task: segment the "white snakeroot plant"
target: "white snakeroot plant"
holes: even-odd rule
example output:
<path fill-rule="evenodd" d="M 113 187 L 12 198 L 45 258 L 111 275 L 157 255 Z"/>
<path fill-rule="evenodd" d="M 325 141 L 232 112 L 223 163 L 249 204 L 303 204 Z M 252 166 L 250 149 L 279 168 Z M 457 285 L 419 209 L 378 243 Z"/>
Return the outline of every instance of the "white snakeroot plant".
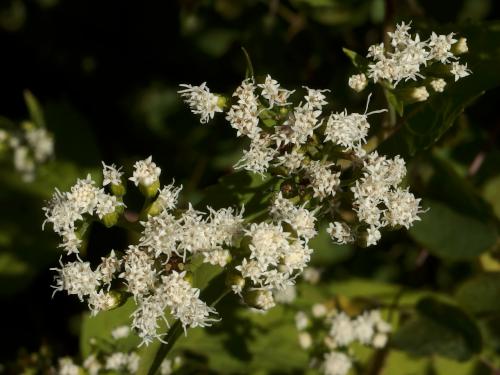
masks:
<path fill-rule="evenodd" d="M 225 112 L 224 116 L 239 137 L 245 138 L 249 145 L 234 168 L 258 175 L 264 189 L 255 193 L 260 211 L 243 207 L 198 207 L 179 199 L 182 187 L 174 184 L 160 186 L 161 169 L 150 157 L 136 162 L 130 176 L 117 166 L 103 164 L 102 178 L 79 179 L 67 192 L 56 191 L 44 209 L 46 222 L 61 238 L 60 245 L 65 253 L 56 272 L 54 289 L 73 295 L 86 302 L 94 315 L 121 305 L 128 299 L 136 305 L 128 326 L 146 345 L 156 340 L 165 342 L 173 337 L 170 333 L 197 327 L 209 326 L 224 318 L 215 309 L 216 297 L 203 293 L 195 274 L 202 267 L 218 270 L 223 277 L 214 277 L 222 295 L 233 291 L 251 308 L 265 311 L 280 303 L 290 303 L 294 298 L 296 280 L 300 277 L 313 284 L 319 281 L 321 271 L 308 266 L 313 253 L 310 244 L 324 223 L 333 242 L 340 244 L 376 245 L 381 240 L 384 230 L 410 228 L 423 211 L 419 201 L 405 184 L 406 166 L 403 158 L 381 155 L 369 144 L 372 119 L 387 110 L 368 111 L 369 98 L 364 112 L 332 111 L 328 103 L 329 90 L 308 88 L 287 91 L 269 75 L 262 80 L 251 77 L 244 80 L 231 96 L 213 95 L 205 83 L 199 86 L 181 85 L 180 95 L 204 124 L 218 112 Z M 453 66 L 453 75 L 464 76 L 469 70 L 457 65 L 453 35 L 443 36 L 433 34 L 426 42 L 409 35 L 409 25 L 401 24 L 391 35 L 391 51 L 380 45 L 371 46 L 368 54 L 375 62 L 366 74 L 374 81 L 384 80 L 395 85 L 402 80 L 424 78 L 420 70 L 432 61 Z M 346 347 L 355 342 L 378 348 L 385 346 L 390 328 L 377 311 L 368 311 L 354 318 L 318 305 L 313 310 L 313 318 L 328 322 L 328 334 L 323 344 L 326 349 L 317 361 L 325 374 L 345 374 L 353 364 Z M 135 232 L 134 241 L 124 248 L 112 250 L 98 262 L 85 260 L 90 227 L 94 223 L 119 227 Z M 135 367 L 135 359 L 118 352 L 100 364 L 101 368 L 118 371 Z M 302 347 L 312 347 L 315 343 L 308 330 L 313 319 L 301 314 L 297 319 Z M 135 211 L 125 205 L 127 188 L 138 189 L 144 197 L 143 209 Z M 366 85 L 366 75 L 358 75 L 350 80 L 350 86 L 360 92 Z M 443 78 L 434 78 L 433 92 L 439 92 L 447 85 Z M 415 100 L 422 100 L 429 92 L 413 88 Z M 125 328 L 114 336 L 126 335 Z"/>

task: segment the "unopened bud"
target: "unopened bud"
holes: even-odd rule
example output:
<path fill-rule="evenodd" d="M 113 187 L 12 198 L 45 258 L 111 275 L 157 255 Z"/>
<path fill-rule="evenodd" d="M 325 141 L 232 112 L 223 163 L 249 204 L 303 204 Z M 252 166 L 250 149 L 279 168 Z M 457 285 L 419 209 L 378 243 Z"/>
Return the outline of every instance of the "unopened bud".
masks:
<path fill-rule="evenodd" d="M 467 53 L 468 51 L 467 39 L 463 37 L 462 37 L 458 39 L 458 40 L 454 45 L 453 43 L 451 50 L 454 55 L 458 55 Z"/>
<path fill-rule="evenodd" d="M 422 102 L 427 100 L 429 96 L 429 94 L 425 86 L 421 86 L 417 87 L 409 88 L 402 89 L 397 91 L 397 95 L 402 98 L 405 102 L 411 104 L 411 103 Z"/>
<path fill-rule="evenodd" d="M 157 194 L 160 187 L 160 183 L 159 179 L 156 179 L 155 181 L 148 185 L 146 185 L 142 183 L 139 184 L 139 189 L 144 196 L 148 198 L 154 198 Z"/>
<path fill-rule="evenodd" d="M 366 87 L 368 83 L 367 79 L 365 75 L 366 74 L 361 73 L 361 74 L 354 75 L 349 78 L 348 83 L 349 87 L 351 87 L 354 91 L 359 92 L 363 91 Z"/>
<path fill-rule="evenodd" d="M 439 79 L 435 79 L 430 82 L 430 85 L 435 92 L 443 92 L 446 85 L 446 81 L 444 79 L 440 78 Z"/>
<path fill-rule="evenodd" d="M 268 310 L 276 305 L 271 291 L 267 290 L 249 290 L 243 294 L 243 299 L 246 304 L 252 307 L 263 310 Z"/>
<path fill-rule="evenodd" d="M 126 186 L 122 183 L 118 184 L 111 184 L 110 186 L 110 190 L 113 195 L 120 197 L 124 196 L 126 193 Z"/>
<path fill-rule="evenodd" d="M 239 273 L 235 272 L 229 272 L 226 274 L 225 283 L 226 287 L 230 287 L 233 291 L 237 292 L 241 292 L 243 289 L 245 285 L 245 280 Z"/>

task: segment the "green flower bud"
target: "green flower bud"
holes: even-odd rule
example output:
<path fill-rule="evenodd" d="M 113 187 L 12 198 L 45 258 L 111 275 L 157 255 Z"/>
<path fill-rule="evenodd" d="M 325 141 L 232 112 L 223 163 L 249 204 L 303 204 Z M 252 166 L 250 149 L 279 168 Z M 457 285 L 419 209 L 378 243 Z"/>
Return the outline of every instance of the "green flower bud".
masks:
<path fill-rule="evenodd" d="M 144 196 L 148 198 L 154 198 L 157 194 L 158 191 L 160 187 L 160 182 L 157 178 L 153 183 L 149 185 L 145 185 L 141 183 L 139 185 L 139 189 Z"/>
<path fill-rule="evenodd" d="M 245 280 L 241 275 L 240 273 L 233 271 L 231 271 L 226 274 L 225 283 L 226 286 L 232 288 L 233 286 L 237 288 L 235 289 L 242 290 L 245 285 Z"/>
<path fill-rule="evenodd" d="M 117 185 L 115 184 L 111 184 L 110 189 L 112 194 L 116 196 L 121 197 L 125 195 L 126 193 L 126 186 L 122 183 L 121 183 Z"/>

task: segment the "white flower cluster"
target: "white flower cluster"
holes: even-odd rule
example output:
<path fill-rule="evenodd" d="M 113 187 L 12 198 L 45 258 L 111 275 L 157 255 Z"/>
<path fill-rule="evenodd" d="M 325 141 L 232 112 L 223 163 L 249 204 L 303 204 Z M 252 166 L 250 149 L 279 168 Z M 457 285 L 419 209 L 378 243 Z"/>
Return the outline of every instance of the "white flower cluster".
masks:
<path fill-rule="evenodd" d="M 84 179 L 78 179 L 75 185 L 72 186 L 68 192 L 60 192 L 57 188 L 48 204 L 43 208 L 46 218 L 43 224 L 51 223 L 54 231 L 61 237 L 60 247 L 69 254 L 74 253 L 78 255 L 82 240 L 79 230 L 79 224 L 83 224 L 87 216 L 94 216 L 100 219 L 105 219 L 122 209 L 124 205 L 120 197 L 106 193 L 103 188 L 98 188 L 95 181 L 89 175 Z M 106 176 L 112 168 L 108 166 L 104 166 L 104 175 Z M 119 173 L 116 169 L 114 173 Z"/>
<path fill-rule="evenodd" d="M 419 34 L 410 35 L 410 25 L 403 22 L 397 25 L 393 33 L 389 31 L 390 47 L 386 47 L 383 43 L 373 45 L 369 47 L 367 57 L 373 61 L 368 65 L 367 76 L 375 82 L 387 81 L 395 87 L 402 81 L 426 79 L 426 74 L 433 75 L 426 72 L 426 68 L 437 63 L 444 65 L 456 81 L 471 74 L 466 64 L 460 64 L 458 55 L 468 52 L 466 38 L 455 39 L 455 34 L 439 35 L 433 32 L 427 40 L 422 40 Z M 349 86 L 358 92 L 364 89 L 368 83 L 366 77 L 363 73 L 350 77 Z M 446 83 L 442 78 L 432 80 L 429 85 L 437 92 L 442 92 Z M 429 96 L 425 85 L 418 88 Z"/>
<path fill-rule="evenodd" d="M 194 86 L 185 84 L 181 85 L 184 89 L 179 91 L 179 92 L 191 109 L 193 113 L 200 115 L 200 122 L 205 123 L 214 117 L 215 112 L 223 112 L 219 102 L 219 96 L 212 94 L 206 85 L 206 83 L 203 83 L 199 86 Z"/>
<path fill-rule="evenodd" d="M 323 108 L 327 104 L 325 90 L 305 89 L 304 100 L 295 107 L 289 102 L 294 91 L 282 89 L 278 82 L 268 75 L 263 84 L 255 84 L 253 79 L 245 79 L 234 93 L 235 102 L 229 109 L 226 117 L 239 136 L 248 136 L 251 145 L 234 167 L 263 175 L 270 174 L 287 181 L 295 178 L 296 195 L 301 203 L 301 212 L 317 212 L 326 207 L 336 220 L 331 222 L 328 231 L 334 241 L 341 244 L 358 241 L 363 245 L 375 245 L 381 237 L 380 229 L 386 226 L 395 227 L 403 226 L 409 228 L 421 212 L 420 203 L 409 191 L 398 187 L 406 173 L 404 161 L 398 157 L 391 159 L 381 157 L 375 152 L 368 154 L 363 147 L 366 143 L 370 126 L 367 117 L 387 110 L 368 111 L 369 97 L 365 113 L 348 113 L 347 110 L 323 115 Z M 345 198 L 350 189 L 355 197 L 347 204 L 355 214 L 354 220 L 349 223 L 337 220 L 336 209 Z M 253 278 L 261 287 L 266 284 L 259 276 L 254 265 L 258 256 L 252 253 L 252 258 L 240 266 L 246 275 L 254 274 Z M 285 249 L 274 249 L 273 261 L 282 267 L 279 254 Z M 351 181 L 347 184 L 343 183 L 344 171 Z M 309 193 L 314 200 L 305 198 Z M 275 228 L 275 238 L 280 230 Z M 286 230 L 282 236 L 288 236 Z M 269 270 L 264 267 L 261 272 Z"/>
<path fill-rule="evenodd" d="M 78 365 L 71 357 L 64 357 L 59 359 L 57 369 L 53 372 L 59 375 L 79 375 L 84 373 L 90 375 L 96 375 L 114 373 L 135 375 L 139 369 L 140 357 L 136 351 L 128 352 L 129 353 L 116 350 L 120 345 L 120 340 L 128 337 L 130 333 L 129 326 L 120 326 L 113 329 L 111 333 L 113 339 L 106 344 L 111 346 L 112 352 L 108 345 L 104 351 L 98 346 L 93 350 L 93 353 L 86 357 L 82 364 Z M 180 368 L 183 361 L 180 356 L 175 356 L 172 360 L 166 358 L 162 361 L 159 372 L 160 375 L 170 375 L 174 370 Z"/>
<path fill-rule="evenodd" d="M 230 208 L 215 210 L 208 208 L 207 214 L 195 210 L 191 205 L 182 213 L 176 211 L 178 197 L 181 187 L 176 187 L 172 184 L 159 188 L 160 170 L 150 157 L 135 164 L 133 174 L 129 179 L 135 184 L 141 186 L 159 185 L 147 219 L 140 223 L 142 230 L 137 244 L 129 246 L 119 258 L 113 249 L 93 270 L 89 262 L 83 262 L 78 256 L 82 240 L 80 230 L 94 215 L 103 220 L 105 215 L 116 214 L 114 224 L 118 219 L 117 209 L 123 207 L 122 197 L 106 193 L 104 188 L 98 188 L 90 176 L 79 180 L 68 192 L 62 193 L 57 190 L 45 210 L 46 222 L 51 223 L 54 231 L 62 237 L 61 247 L 69 254 L 76 253 L 77 261 L 62 264 L 60 268 L 54 268 L 57 273 L 54 286 L 55 291 L 65 291 L 71 295 L 76 295 L 81 301 L 86 300 L 93 314 L 116 307 L 120 303 L 123 292 L 132 295 L 138 307 L 133 314 L 132 327 L 146 344 L 163 335 L 157 332 L 167 309 L 181 322 L 184 328 L 210 325 L 216 311 L 199 298 L 200 290 L 191 286 L 187 279 L 186 272 L 175 268 L 195 256 L 200 256 L 204 262 L 223 267 L 230 261 L 231 255 L 228 249 L 236 246 L 244 233 L 242 213 Z M 110 189 L 122 184 L 122 172 L 114 166 L 104 165 L 103 173 L 104 185 L 111 185 Z M 118 292 L 111 289 L 113 283 L 123 285 Z"/>
<path fill-rule="evenodd" d="M 19 134 L 16 132 L 9 132 L 0 128 L 0 151 L 5 148 L 11 149 L 13 161 L 15 170 L 19 173 L 25 182 L 29 182 L 33 181 L 36 175 L 36 167 L 48 161 L 54 154 L 54 143 L 53 136 L 45 128 L 37 127 L 31 122 L 26 121 L 21 124 L 22 130 Z"/>
<path fill-rule="evenodd" d="M 295 317 L 296 326 L 299 333 L 299 343 L 303 349 L 310 350 L 313 345 L 319 345 L 310 352 L 319 353 L 324 353 L 322 358 L 313 358 L 312 365 L 316 364 L 325 375 L 346 375 L 352 367 L 353 358 L 348 346 L 356 342 L 360 344 L 378 349 L 384 348 L 388 340 L 388 336 L 391 331 L 391 326 L 382 318 L 379 310 L 369 310 L 358 316 L 351 318 L 343 312 L 338 312 L 334 309 L 328 308 L 323 304 L 315 304 L 312 309 L 312 317 L 300 310 Z M 326 336 L 319 332 L 317 323 L 312 324 L 312 320 L 319 320 L 319 327 L 324 327 L 328 332 Z M 315 341 L 315 336 L 319 337 L 322 341 Z"/>

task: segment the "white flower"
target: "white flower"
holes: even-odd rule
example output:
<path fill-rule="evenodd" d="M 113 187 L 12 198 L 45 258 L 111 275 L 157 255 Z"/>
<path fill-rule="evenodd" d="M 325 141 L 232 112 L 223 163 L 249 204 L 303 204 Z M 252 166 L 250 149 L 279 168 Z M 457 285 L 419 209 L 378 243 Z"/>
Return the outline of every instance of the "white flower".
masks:
<path fill-rule="evenodd" d="M 327 229 L 327 233 L 329 234 L 333 241 L 339 244 L 345 244 L 349 243 L 353 241 L 353 236 L 350 228 L 346 223 L 342 222 L 332 222 L 334 223 L 329 223 L 329 227 Z"/>
<path fill-rule="evenodd" d="M 312 336 L 307 332 L 300 332 L 298 336 L 299 342 L 300 347 L 305 350 L 309 349 L 312 345 Z"/>
<path fill-rule="evenodd" d="M 404 228 L 409 229 L 413 222 L 420 220 L 418 214 L 423 212 L 419 206 L 421 199 L 417 198 L 407 190 L 398 189 L 390 192 L 385 195 L 384 203 L 385 203 L 388 209 L 384 212 L 384 217 L 390 226 L 396 226 L 400 225 L 406 227 Z"/>
<path fill-rule="evenodd" d="M 361 74 L 353 75 L 349 78 L 348 83 L 349 87 L 351 87 L 354 91 L 359 92 L 363 91 L 366 87 L 368 83 L 367 78 L 362 72 Z"/>
<path fill-rule="evenodd" d="M 65 230 L 61 232 L 61 243 L 57 246 L 64 249 L 63 250 L 70 254 L 74 253 L 77 254 L 79 253 L 79 249 L 82 242 L 82 240 L 78 237 L 74 231 L 70 230 Z"/>
<path fill-rule="evenodd" d="M 115 328 L 111 331 L 111 336 L 116 340 L 122 339 L 128 337 L 130 333 L 130 329 L 128 325 L 123 325 Z"/>
<path fill-rule="evenodd" d="M 314 192 L 314 197 L 318 197 L 321 201 L 328 196 L 335 196 L 337 189 L 340 183 L 340 172 L 332 173 L 330 167 L 334 164 L 326 164 L 320 161 L 311 161 L 309 165 L 306 168 L 306 173 L 310 180 L 312 188 Z"/>
<path fill-rule="evenodd" d="M 115 295 L 110 293 L 106 293 L 102 290 L 100 291 L 91 293 L 88 298 L 88 306 L 91 312 L 91 316 L 95 316 L 101 311 L 106 311 L 115 307 L 118 305 L 119 301 Z"/>
<path fill-rule="evenodd" d="M 54 232 L 62 234 L 68 231 L 73 231 L 75 226 L 75 222 L 83 219 L 82 214 L 68 198 L 68 193 L 62 193 L 56 188 L 55 191 L 51 199 L 43 209 L 45 213 L 46 219 L 43 224 L 42 229 L 47 222 L 52 223 Z"/>
<path fill-rule="evenodd" d="M 92 354 L 86 358 L 83 363 L 83 366 L 87 371 L 89 375 L 98 375 L 99 371 L 102 369 L 102 365 L 97 358 L 95 354 Z"/>
<path fill-rule="evenodd" d="M 126 353 L 118 352 L 114 352 L 116 353 L 112 353 L 108 358 L 107 356 L 105 367 L 107 370 L 111 370 L 120 371 L 126 368 L 128 363 L 128 356 Z"/>
<path fill-rule="evenodd" d="M 58 367 L 58 371 L 57 374 L 60 375 L 79 375 L 80 373 L 80 367 L 75 364 L 72 359 L 68 357 L 64 357 L 59 359 Z"/>
<path fill-rule="evenodd" d="M 102 185 L 105 186 L 110 184 L 113 185 L 120 185 L 121 183 L 121 178 L 123 174 L 123 172 L 121 172 L 121 167 L 117 168 L 114 164 L 108 165 L 107 165 L 103 162 L 102 161 L 103 169 L 103 181 Z"/>
<path fill-rule="evenodd" d="M 225 267 L 231 258 L 231 255 L 229 251 L 224 249 L 215 249 L 217 250 L 206 251 L 202 253 L 204 258 L 204 263 L 209 263 L 213 265 L 218 265 L 221 267 Z"/>
<path fill-rule="evenodd" d="M 354 332 L 357 340 L 363 344 L 366 345 L 370 344 L 372 340 L 375 333 L 374 321 L 370 317 L 370 313 L 365 313 L 360 315 L 354 320 L 353 324 L 354 328 Z"/>
<path fill-rule="evenodd" d="M 453 50 L 454 54 L 457 55 L 463 54 L 468 52 L 467 39 L 463 37 L 461 37 L 461 39 L 460 37 L 455 45 L 454 43 Z"/>
<path fill-rule="evenodd" d="M 184 100 L 190 107 L 192 113 L 200 115 L 200 123 L 207 123 L 211 119 L 213 119 L 215 113 L 224 110 L 219 105 L 219 96 L 212 94 L 204 81 L 200 86 L 194 86 L 187 84 L 181 84 L 180 87 L 184 87 L 184 89 L 178 91 L 184 99 Z"/>
<path fill-rule="evenodd" d="M 274 138 L 278 147 L 291 143 L 297 145 L 302 145 L 314 134 L 314 130 L 320 126 L 322 122 L 318 122 L 318 118 L 321 114 L 321 110 L 315 110 L 308 105 L 300 105 L 295 107 L 293 112 L 288 118 L 282 126 L 275 126 L 276 132 Z"/>
<path fill-rule="evenodd" d="M 99 275 L 92 270 L 89 262 L 71 262 L 64 265 L 61 262 L 61 268 L 51 268 L 59 273 L 55 277 L 56 285 L 51 287 L 55 288 L 54 292 L 65 290 L 69 295 L 77 295 L 82 302 L 84 297 L 94 293 L 99 284 Z"/>
<path fill-rule="evenodd" d="M 342 312 L 333 318 L 332 323 L 329 334 L 332 338 L 337 346 L 346 346 L 353 342 L 356 338 L 353 322 L 351 320 L 345 313 Z"/>
<path fill-rule="evenodd" d="M 127 284 L 127 290 L 137 299 L 142 297 L 149 293 L 149 292 L 153 287 L 156 280 L 156 272 L 154 268 L 154 259 L 147 253 L 138 246 L 130 245 L 124 257 L 124 272 L 118 276 L 124 278 Z"/>
<path fill-rule="evenodd" d="M 349 356 L 341 352 L 333 351 L 324 355 L 324 361 L 321 368 L 322 368 L 323 374 L 328 375 L 346 375 L 349 371 L 352 365 L 352 362 Z"/>
<path fill-rule="evenodd" d="M 310 322 L 308 316 L 304 312 L 300 311 L 296 313 L 295 318 L 295 322 L 296 328 L 300 331 L 304 330 L 309 326 Z"/>
<path fill-rule="evenodd" d="M 447 35 L 438 35 L 434 32 L 432 32 L 430 39 L 428 43 L 429 47 L 431 47 L 430 52 L 430 57 L 442 63 L 448 63 L 453 56 L 451 52 L 451 46 L 458 41 L 453 38 L 454 32 Z"/>
<path fill-rule="evenodd" d="M 280 84 L 269 75 L 267 75 L 263 84 L 257 85 L 262 89 L 261 94 L 264 98 L 268 100 L 269 104 L 269 108 L 271 108 L 275 105 L 279 106 L 283 106 L 289 104 L 287 101 L 289 97 L 294 91 L 290 91 L 285 89 L 280 88 Z"/>
<path fill-rule="evenodd" d="M 277 152 L 275 149 L 269 147 L 269 140 L 263 139 L 253 139 L 250 145 L 249 150 L 244 150 L 242 158 L 238 161 L 234 167 L 236 169 L 244 169 L 251 172 L 264 176 L 270 164 Z"/>
<path fill-rule="evenodd" d="M 281 165 L 286 168 L 290 170 L 290 172 L 297 171 L 302 165 L 303 161 L 305 158 L 304 154 L 297 151 L 297 149 L 293 149 L 292 151 L 283 153 L 282 155 L 278 156 L 276 164 L 277 166 Z"/>
<path fill-rule="evenodd" d="M 25 136 L 26 140 L 32 151 L 35 159 L 38 163 L 42 163 L 49 159 L 54 153 L 54 142 L 53 137 L 46 129 L 42 128 L 30 127 L 25 128 Z"/>
<path fill-rule="evenodd" d="M 163 187 L 160 191 L 156 201 L 166 210 L 171 210 L 175 208 L 177 204 L 179 194 L 182 189 L 182 185 L 176 188 L 173 181 L 171 184 Z"/>
<path fill-rule="evenodd" d="M 158 216 L 149 216 L 146 222 L 140 222 L 144 227 L 139 243 L 142 246 L 147 246 L 150 250 L 157 257 L 161 254 L 166 254 L 168 258 L 174 253 L 181 256 L 177 249 L 177 244 L 181 237 L 182 233 L 181 226 L 174 216 L 167 211 L 163 211 Z"/>
<path fill-rule="evenodd" d="M 373 60 L 380 60 L 384 58 L 385 58 L 385 53 L 384 42 L 379 44 L 372 45 L 368 48 L 368 52 L 367 57 L 369 58 L 371 57 L 375 59 Z"/>
<path fill-rule="evenodd" d="M 367 115 L 357 113 L 347 114 L 347 110 L 343 112 L 332 114 L 328 119 L 325 130 L 325 142 L 329 141 L 342 146 L 349 150 L 353 149 L 361 144 L 366 143 L 366 138 L 370 126 L 367 120 Z"/>
<path fill-rule="evenodd" d="M 138 161 L 134 164 L 134 168 L 133 177 L 128 178 L 137 186 L 140 184 L 144 186 L 149 186 L 158 181 L 159 177 L 161 173 L 161 169 L 152 161 L 152 156 L 149 156 L 147 159 Z"/>
<path fill-rule="evenodd" d="M 429 96 L 429 94 L 425 86 L 418 86 L 420 87 L 415 87 L 410 90 L 409 95 L 410 100 L 414 102 L 422 102 L 427 100 Z"/>
<path fill-rule="evenodd" d="M 411 37 L 409 33 L 411 22 L 409 24 L 405 24 L 403 21 L 401 24 L 397 24 L 396 26 L 396 30 L 393 32 L 389 32 L 387 33 L 391 40 L 391 44 L 393 47 L 404 46 L 409 43 Z"/>
<path fill-rule="evenodd" d="M 315 318 L 319 318 L 324 317 L 327 313 L 327 309 L 325 305 L 321 303 L 317 303 L 312 306 L 312 314 Z"/>
<path fill-rule="evenodd" d="M 92 214 L 100 198 L 102 192 L 95 186 L 95 182 L 89 174 L 85 179 L 78 179 L 75 185 L 72 186 L 70 190 L 67 194 L 67 198 L 71 203 L 74 208 L 81 214 L 87 213 Z"/>
<path fill-rule="evenodd" d="M 254 139 L 258 137 L 261 130 L 258 126 L 259 121 L 258 114 L 258 101 L 256 95 L 254 94 L 255 86 L 253 79 L 248 79 L 243 81 L 233 94 L 238 98 L 237 104 L 232 105 L 227 114 L 226 118 L 230 123 L 233 128 L 237 130 L 237 136 L 245 135 L 252 139 Z"/>
<path fill-rule="evenodd" d="M 274 299 L 277 303 L 286 304 L 291 304 L 296 299 L 297 295 L 297 291 L 295 285 L 288 285 L 283 289 L 273 290 L 273 295 Z"/>
<path fill-rule="evenodd" d="M 376 226 L 371 226 L 367 228 L 367 233 L 366 246 L 369 246 L 376 245 L 381 238 L 381 234 L 379 230 Z"/>
<path fill-rule="evenodd" d="M 446 81 L 444 79 L 440 78 L 438 79 L 433 79 L 430 83 L 430 84 L 432 88 L 435 92 L 443 92 L 446 85 Z"/>
<path fill-rule="evenodd" d="M 275 303 L 273 297 L 272 292 L 268 290 L 261 290 L 257 295 L 255 303 L 256 306 L 263 310 L 268 310 L 274 307 Z"/>
<path fill-rule="evenodd" d="M 388 341 L 388 335 L 383 333 L 378 333 L 373 337 L 372 344 L 374 348 L 380 349 L 385 347 Z"/>
<path fill-rule="evenodd" d="M 325 89 L 320 90 L 316 89 L 312 89 L 307 87 L 305 87 L 307 90 L 307 95 L 303 97 L 305 99 L 307 104 L 306 104 L 311 110 L 316 109 L 321 110 L 324 105 L 328 104 L 326 100 L 325 101 L 326 97 L 323 93 L 323 92 L 327 92 L 331 90 Z"/>
<path fill-rule="evenodd" d="M 317 268 L 311 267 L 306 267 L 303 272 L 302 275 L 303 279 L 309 283 L 313 285 L 317 284 L 319 281 L 321 277 L 321 272 Z"/>
<path fill-rule="evenodd" d="M 105 286 L 107 283 L 109 291 L 111 284 L 111 282 L 121 267 L 122 261 L 118 259 L 113 249 L 107 257 L 101 257 L 101 264 L 97 267 L 96 271 L 99 275 L 101 281 Z"/>
<path fill-rule="evenodd" d="M 467 64 L 461 64 L 457 62 L 452 62 L 450 71 L 454 76 L 455 81 L 457 81 L 461 78 L 465 77 L 471 74 L 471 70 L 467 68 Z"/>
<path fill-rule="evenodd" d="M 98 196 L 97 205 L 96 203 L 95 211 L 99 218 L 103 220 L 103 217 L 107 215 L 115 212 L 120 206 L 124 206 L 124 203 L 119 201 L 116 196 L 107 194 L 102 191 Z"/>

